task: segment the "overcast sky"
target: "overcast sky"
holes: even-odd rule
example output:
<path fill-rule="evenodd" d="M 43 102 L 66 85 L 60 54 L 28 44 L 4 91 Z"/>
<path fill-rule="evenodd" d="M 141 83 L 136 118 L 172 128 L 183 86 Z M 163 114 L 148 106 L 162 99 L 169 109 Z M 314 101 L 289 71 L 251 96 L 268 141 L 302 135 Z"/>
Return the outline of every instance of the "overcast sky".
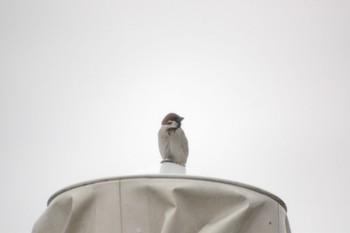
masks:
<path fill-rule="evenodd" d="M 0 211 L 0 232 L 13 233 L 31 232 L 32 226 L 46 208 L 46 202 L 50 195 L 65 186 L 92 179 L 121 175 L 145 169 L 158 167 L 160 159 L 157 142 L 157 134 L 162 118 L 169 112 L 175 112 L 185 117 L 183 128 L 189 140 L 190 152 L 187 169 L 197 171 L 201 174 L 228 179 L 257 186 L 275 194 L 286 202 L 292 231 L 296 233 L 349 233 L 350 189 L 349 185 L 350 145 L 350 1 L 344 0 L 249 1 L 197 0 L 158 1 L 66 0 L 57 1 L 39 0 L 0 0 L 0 7 Z"/>

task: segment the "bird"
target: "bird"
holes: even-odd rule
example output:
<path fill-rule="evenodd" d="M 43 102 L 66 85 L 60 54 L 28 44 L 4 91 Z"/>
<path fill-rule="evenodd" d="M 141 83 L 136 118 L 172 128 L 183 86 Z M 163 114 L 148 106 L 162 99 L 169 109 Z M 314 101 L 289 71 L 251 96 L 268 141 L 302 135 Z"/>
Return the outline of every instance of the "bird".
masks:
<path fill-rule="evenodd" d="M 175 113 L 168 113 L 163 119 L 161 123 L 161 127 L 158 133 L 158 144 L 160 153 L 164 161 L 169 161 L 174 163 L 185 167 L 187 160 L 189 151 L 188 146 L 188 141 L 182 128 L 181 127 L 181 123 L 184 118 Z"/>

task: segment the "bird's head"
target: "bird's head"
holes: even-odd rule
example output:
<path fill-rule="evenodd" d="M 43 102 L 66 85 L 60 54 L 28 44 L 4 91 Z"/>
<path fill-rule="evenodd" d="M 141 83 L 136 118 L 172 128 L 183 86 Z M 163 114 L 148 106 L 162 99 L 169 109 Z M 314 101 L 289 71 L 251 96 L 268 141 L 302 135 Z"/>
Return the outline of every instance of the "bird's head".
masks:
<path fill-rule="evenodd" d="M 184 118 L 180 116 L 175 113 L 170 113 L 166 115 L 162 121 L 161 125 L 170 125 L 174 124 L 175 121 L 176 124 L 178 129 L 179 128 L 181 127 L 181 122 Z"/>

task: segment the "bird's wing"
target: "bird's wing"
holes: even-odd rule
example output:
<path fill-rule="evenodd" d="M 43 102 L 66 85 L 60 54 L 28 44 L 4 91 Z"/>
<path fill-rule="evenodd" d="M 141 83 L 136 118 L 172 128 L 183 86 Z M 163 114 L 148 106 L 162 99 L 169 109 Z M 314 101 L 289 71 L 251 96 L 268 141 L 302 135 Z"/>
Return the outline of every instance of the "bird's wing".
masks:
<path fill-rule="evenodd" d="M 186 164 L 187 159 L 189 151 L 188 142 L 188 141 L 183 130 L 180 128 L 178 128 L 175 133 L 174 136 L 175 145 L 174 152 L 176 151 L 176 153 L 174 153 L 181 157 L 177 159 L 180 159 L 182 163 Z"/>
<path fill-rule="evenodd" d="M 166 128 L 164 127 L 163 127 L 159 130 L 158 135 L 158 144 L 160 153 L 163 159 L 166 159 L 169 155 L 168 156 L 169 150 L 169 135 Z"/>

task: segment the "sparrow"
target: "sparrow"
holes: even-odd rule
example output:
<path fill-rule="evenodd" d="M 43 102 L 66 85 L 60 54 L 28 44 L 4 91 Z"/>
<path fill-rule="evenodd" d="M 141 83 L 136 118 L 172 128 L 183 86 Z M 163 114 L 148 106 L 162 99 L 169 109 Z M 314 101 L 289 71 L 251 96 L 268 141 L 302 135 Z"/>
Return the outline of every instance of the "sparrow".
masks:
<path fill-rule="evenodd" d="M 185 167 L 186 165 L 189 149 L 188 148 L 188 141 L 186 137 L 184 132 L 181 127 L 181 123 L 184 118 L 174 113 L 168 113 L 164 118 L 161 123 L 161 127 L 158 133 L 158 142 L 159 150 L 163 160 L 167 160 Z"/>

